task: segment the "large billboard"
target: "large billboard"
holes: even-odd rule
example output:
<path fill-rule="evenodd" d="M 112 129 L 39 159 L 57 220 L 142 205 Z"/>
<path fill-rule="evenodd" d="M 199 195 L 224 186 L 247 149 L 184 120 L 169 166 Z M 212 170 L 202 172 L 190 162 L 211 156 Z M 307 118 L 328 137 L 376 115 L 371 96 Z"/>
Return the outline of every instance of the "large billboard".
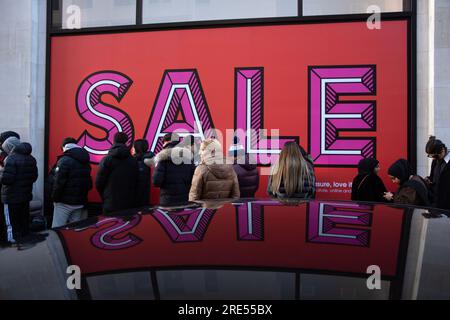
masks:
<path fill-rule="evenodd" d="M 124 131 L 133 139 L 146 138 L 155 153 L 162 148 L 161 138 L 165 133 L 175 131 L 193 134 L 200 139 L 213 135 L 221 139 L 226 150 L 232 142 L 233 131 L 238 135 L 247 153 L 254 156 L 263 174 L 257 196 L 266 196 L 268 164 L 274 163 L 285 141 L 297 141 L 312 155 L 316 168 L 318 199 L 350 199 L 351 180 L 356 174 L 358 160 L 375 156 L 381 163 L 381 176 L 388 187 L 393 187 L 387 177 L 387 167 L 399 158 L 408 158 L 408 118 L 411 111 L 409 96 L 408 20 L 394 20 L 381 22 L 381 29 L 368 29 L 365 21 L 325 23 L 217 27 L 76 35 L 60 35 L 51 37 L 50 96 L 48 126 L 48 152 L 49 166 L 54 165 L 63 137 L 74 136 L 90 154 L 95 174 L 97 165 L 112 143 L 112 136 L 119 131 Z M 90 201 L 100 201 L 94 189 L 90 195 Z M 153 191 L 152 203 L 159 201 Z"/>

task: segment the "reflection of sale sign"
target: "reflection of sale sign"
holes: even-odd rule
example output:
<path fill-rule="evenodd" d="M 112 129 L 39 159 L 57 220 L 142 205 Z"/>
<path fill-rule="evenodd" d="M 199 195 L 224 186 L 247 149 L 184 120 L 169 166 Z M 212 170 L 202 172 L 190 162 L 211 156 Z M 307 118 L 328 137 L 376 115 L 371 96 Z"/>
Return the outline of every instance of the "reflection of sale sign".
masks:
<path fill-rule="evenodd" d="M 233 133 L 237 135 L 247 154 L 252 155 L 259 165 L 266 166 L 275 162 L 286 141 L 297 141 L 310 152 L 316 167 L 318 198 L 347 199 L 358 161 L 373 156 L 380 160 L 382 178 L 387 182 L 386 169 L 399 157 L 407 158 L 408 138 L 408 73 L 407 20 L 384 21 L 381 30 L 368 30 L 365 22 L 216 28 L 52 37 L 51 51 L 51 83 L 49 125 L 49 163 L 54 164 L 63 137 L 72 136 L 90 153 L 95 175 L 97 163 L 108 153 L 115 132 L 125 131 L 131 139 L 146 138 L 153 152 L 162 149 L 162 137 L 169 132 L 195 135 L 199 140 L 214 136 L 222 140 L 225 150 L 231 145 Z M 264 196 L 268 178 L 263 175 L 257 196 Z M 98 196 L 94 190 L 90 196 L 91 201 L 98 201 Z"/>
<path fill-rule="evenodd" d="M 382 205 L 365 205 L 347 202 L 312 201 L 295 205 L 284 205 L 278 201 L 264 200 L 256 201 L 229 203 L 217 209 L 197 208 L 173 211 L 156 208 L 138 215 L 105 217 L 101 216 L 89 226 L 84 223 L 82 227 L 63 228 L 57 231 L 63 244 L 69 264 L 79 265 L 84 275 L 156 268 L 213 268 L 230 267 L 235 268 L 282 269 L 287 270 L 297 269 L 334 274 L 341 272 L 366 276 L 368 265 L 376 264 L 381 268 L 383 277 L 400 277 L 398 266 L 406 252 L 401 239 L 405 229 L 405 209 L 389 207 Z"/>

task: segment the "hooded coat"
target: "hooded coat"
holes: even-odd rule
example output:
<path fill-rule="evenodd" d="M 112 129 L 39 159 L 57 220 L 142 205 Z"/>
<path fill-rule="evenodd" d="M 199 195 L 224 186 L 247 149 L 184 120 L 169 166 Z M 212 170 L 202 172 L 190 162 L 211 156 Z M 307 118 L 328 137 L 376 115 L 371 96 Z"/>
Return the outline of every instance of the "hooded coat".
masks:
<path fill-rule="evenodd" d="M 155 160 L 156 164 L 153 177 L 153 182 L 154 186 L 160 188 L 160 206 L 173 206 L 185 204 L 189 201 L 189 193 L 195 168 L 191 155 L 191 151 L 186 148 L 182 148 L 176 145 L 176 143 L 169 143 L 163 150 L 158 153 Z M 171 156 L 173 155 L 177 155 L 176 159 Z"/>
<path fill-rule="evenodd" d="M 215 199 L 238 198 L 240 197 L 239 182 L 232 165 L 226 164 L 213 163 L 211 164 L 202 163 L 196 168 L 192 182 L 192 186 L 189 195 L 189 200 L 192 201 L 207 199 Z"/>
<path fill-rule="evenodd" d="M 6 159 L 4 168 L 0 173 L 0 181 L 2 185 L 1 194 L 2 202 L 6 204 L 19 204 L 28 202 L 32 200 L 32 187 L 38 176 L 38 171 L 35 158 L 31 155 L 32 149 L 31 145 L 28 143 L 21 143 L 14 147 Z"/>
<path fill-rule="evenodd" d="M 108 213 L 120 210 L 128 209 L 136 207 L 136 196 L 138 181 L 138 174 L 139 170 L 137 161 L 131 156 L 129 148 L 123 144 L 114 144 L 109 151 L 107 156 L 102 159 L 100 163 L 96 179 L 96 188 L 102 197 L 103 203 L 103 209 L 105 213 Z"/>
<path fill-rule="evenodd" d="M 376 159 L 370 158 L 360 160 L 358 167 L 358 175 L 353 179 L 351 199 L 358 201 L 383 202 L 387 202 L 386 201 L 383 196 L 387 190 L 382 180 L 374 171 L 377 166 L 379 162 Z"/>
<path fill-rule="evenodd" d="M 399 179 L 400 180 L 400 184 L 399 188 L 395 194 L 393 199 L 394 203 L 406 204 L 424 206 L 430 206 L 430 194 L 425 181 L 419 176 L 412 174 L 412 170 L 408 162 L 404 159 L 400 159 L 395 162 L 388 170 L 388 174 Z"/>
<path fill-rule="evenodd" d="M 71 205 L 84 205 L 87 203 L 88 193 L 92 188 L 91 167 L 89 162 L 90 160 L 89 154 L 85 149 L 78 146 L 73 146 L 58 157 L 57 163 L 53 172 L 52 197 L 53 201 Z"/>
<path fill-rule="evenodd" d="M 238 179 L 240 192 L 240 198 L 253 198 L 259 186 L 259 176 L 256 164 L 251 164 L 245 163 L 247 164 L 233 164 L 233 168 L 236 173 Z"/>

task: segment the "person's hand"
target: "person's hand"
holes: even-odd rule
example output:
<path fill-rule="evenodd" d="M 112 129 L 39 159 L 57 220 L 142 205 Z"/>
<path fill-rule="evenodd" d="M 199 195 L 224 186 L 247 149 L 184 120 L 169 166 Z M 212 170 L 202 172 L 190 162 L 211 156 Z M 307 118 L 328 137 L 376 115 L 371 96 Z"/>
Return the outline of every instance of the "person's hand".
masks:
<path fill-rule="evenodd" d="M 393 199 L 393 193 L 389 192 L 385 192 L 383 197 L 387 200 L 390 201 Z"/>
<path fill-rule="evenodd" d="M 424 178 L 425 181 L 428 186 L 431 186 L 432 185 L 432 181 L 431 181 L 429 176 L 428 176 Z"/>

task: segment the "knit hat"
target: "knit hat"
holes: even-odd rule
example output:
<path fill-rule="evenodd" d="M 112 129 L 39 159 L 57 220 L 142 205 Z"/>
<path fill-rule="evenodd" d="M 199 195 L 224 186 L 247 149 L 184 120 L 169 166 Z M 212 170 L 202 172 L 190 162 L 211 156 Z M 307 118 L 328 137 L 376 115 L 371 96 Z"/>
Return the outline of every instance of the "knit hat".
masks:
<path fill-rule="evenodd" d="M 407 160 L 403 159 L 399 159 L 393 164 L 391 166 L 388 170 L 388 174 L 399 179 L 401 184 L 402 184 L 410 179 L 409 178 L 412 174 L 412 170 Z"/>
<path fill-rule="evenodd" d="M 16 146 L 17 147 L 21 143 L 19 139 L 17 137 L 13 136 L 11 136 L 4 141 L 2 145 L 2 149 L 8 154 L 10 154 Z"/>

